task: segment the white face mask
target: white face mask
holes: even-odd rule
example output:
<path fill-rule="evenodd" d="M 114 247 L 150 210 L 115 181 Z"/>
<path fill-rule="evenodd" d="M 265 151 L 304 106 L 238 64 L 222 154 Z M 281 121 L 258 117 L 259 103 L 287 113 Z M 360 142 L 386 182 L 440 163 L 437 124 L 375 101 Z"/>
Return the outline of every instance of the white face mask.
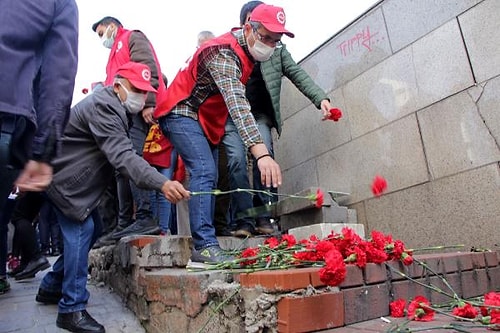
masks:
<path fill-rule="evenodd" d="M 118 81 L 117 83 L 124 89 L 127 94 L 127 97 L 125 101 L 121 101 L 121 99 L 118 93 L 117 94 L 120 100 L 122 105 L 124 106 L 128 113 L 132 114 L 136 114 L 140 112 L 144 109 L 145 102 L 146 100 L 147 94 L 140 93 L 129 91 L 122 83 Z"/>
<path fill-rule="evenodd" d="M 106 29 L 102 36 L 101 35 L 101 40 L 104 47 L 111 49 L 115 39 L 116 34 L 116 30 L 114 31 L 113 32 L 110 37 L 107 37 L 108 34 L 111 28 L 111 25 L 109 25 Z"/>
<path fill-rule="evenodd" d="M 256 61 L 263 62 L 268 60 L 272 55 L 275 49 L 275 47 L 271 47 L 265 44 L 256 38 L 254 37 L 254 45 L 252 48 L 249 43 L 248 45 L 248 40 L 247 42 L 249 51 L 252 56 Z"/>

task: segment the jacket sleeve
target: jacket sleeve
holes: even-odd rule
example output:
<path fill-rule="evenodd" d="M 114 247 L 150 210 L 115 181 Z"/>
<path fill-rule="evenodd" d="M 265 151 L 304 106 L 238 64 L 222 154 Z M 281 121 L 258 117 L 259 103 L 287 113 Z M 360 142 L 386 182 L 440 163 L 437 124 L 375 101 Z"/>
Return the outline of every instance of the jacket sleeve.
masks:
<path fill-rule="evenodd" d="M 299 90 L 303 94 L 319 109 L 321 106 L 321 101 L 326 99 L 330 100 L 327 95 L 311 78 L 293 59 L 291 55 L 287 50 L 284 45 L 281 51 L 281 57 L 282 69 L 283 73 Z"/>
<path fill-rule="evenodd" d="M 159 81 L 160 69 L 158 66 L 153 48 L 150 42 L 144 34 L 141 31 L 135 30 L 130 34 L 129 45 L 130 57 L 131 61 L 141 63 L 148 65 L 151 71 L 151 84 L 156 90 L 159 86 Z M 148 93 L 146 102 L 145 107 L 156 107 L 156 93 Z"/>
<path fill-rule="evenodd" d="M 92 117 L 89 124 L 90 130 L 96 142 L 100 149 L 106 156 L 111 165 L 121 173 L 131 179 L 138 187 L 160 191 L 162 186 L 168 179 L 161 174 L 133 150 L 132 143 L 127 132 L 127 125 L 125 119 L 122 118 L 116 110 L 109 110 L 102 105 L 98 105 L 96 111 L 95 117 Z"/>
<path fill-rule="evenodd" d="M 67 122 L 72 101 L 78 58 L 78 9 L 74 0 L 58 0 L 56 3 L 53 24 L 47 33 L 42 47 L 41 62 L 38 74 L 34 84 L 33 94 L 35 107 L 37 114 L 37 130 L 33 142 L 33 158 L 48 162 L 56 155 L 60 148 L 59 142 Z"/>

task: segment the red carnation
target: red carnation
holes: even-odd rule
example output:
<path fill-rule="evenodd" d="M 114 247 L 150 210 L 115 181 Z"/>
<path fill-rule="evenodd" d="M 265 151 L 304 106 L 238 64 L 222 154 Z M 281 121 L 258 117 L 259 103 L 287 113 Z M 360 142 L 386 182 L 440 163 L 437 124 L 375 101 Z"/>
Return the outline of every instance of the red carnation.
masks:
<path fill-rule="evenodd" d="M 416 296 L 414 300 L 409 304 L 408 309 L 408 317 L 410 320 L 421 321 L 430 321 L 433 319 L 435 311 L 430 308 L 430 302 L 423 296 Z"/>
<path fill-rule="evenodd" d="M 282 242 L 282 243 L 286 242 L 287 244 L 287 248 L 293 247 L 297 242 L 295 238 L 296 237 L 291 234 L 285 234 L 281 236 Z"/>
<path fill-rule="evenodd" d="M 375 196 L 380 196 L 387 188 L 387 181 L 382 177 L 378 175 L 376 175 L 373 181 L 372 186 L 372 191 Z"/>
<path fill-rule="evenodd" d="M 315 198 L 315 205 L 317 208 L 321 208 L 324 202 L 324 193 L 320 190 L 322 189 L 317 189 L 316 195 Z"/>
<path fill-rule="evenodd" d="M 337 286 L 344 281 L 345 277 L 347 273 L 346 267 L 341 253 L 338 250 L 334 249 L 325 254 L 325 262 L 326 266 L 319 270 L 320 280 L 328 286 Z"/>
<path fill-rule="evenodd" d="M 88 89 L 87 88 L 83 88 L 82 91 L 83 94 L 87 94 L 88 93 Z"/>
<path fill-rule="evenodd" d="M 406 252 L 402 252 L 404 253 L 401 256 L 401 260 L 404 265 L 407 266 L 411 265 L 413 262 L 413 256 Z"/>
<path fill-rule="evenodd" d="M 331 110 L 330 108 L 329 114 L 327 118 L 327 119 L 332 120 L 335 122 L 336 122 L 342 117 L 342 113 L 340 109 L 336 108 L 332 108 Z"/>
<path fill-rule="evenodd" d="M 279 240 L 275 237 L 269 237 L 271 238 L 267 238 L 264 242 L 264 244 L 269 246 L 269 248 L 273 249 L 279 246 Z"/>
<path fill-rule="evenodd" d="M 241 254 L 241 258 L 251 258 L 251 259 L 240 262 L 240 266 L 244 267 L 245 266 L 249 266 L 254 264 L 258 262 L 257 261 L 255 257 L 258 255 L 258 249 L 254 248 L 246 248 Z"/>
<path fill-rule="evenodd" d="M 393 317 L 404 317 L 405 315 L 406 300 L 402 299 L 398 299 L 390 303 L 390 315 Z"/>
<path fill-rule="evenodd" d="M 453 315 L 464 318 L 468 318 L 472 319 L 476 318 L 478 314 L 478 310 L 472 306 L 468 303 L 464 303 L 464 305 L 459 307 L 455 307 L 452 312 Z"/>

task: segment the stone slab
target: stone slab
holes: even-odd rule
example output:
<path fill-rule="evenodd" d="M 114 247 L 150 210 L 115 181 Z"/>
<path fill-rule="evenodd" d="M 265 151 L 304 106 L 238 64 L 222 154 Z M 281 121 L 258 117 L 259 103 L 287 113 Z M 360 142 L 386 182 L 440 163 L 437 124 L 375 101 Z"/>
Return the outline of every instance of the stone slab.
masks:
<path fill-rule="evenodd" d="M 346 227 L 353 229 L 361 238 L 365 239 L 365 232 L 363 224 L 343 223 L 320 223 L 322 224 L 317 224 L 292 228 L 288 230 L 288 234 L 294 235 L 297 240 L 308 239 L 312 235 L 316 235 L 319 239 L 323 239 L 330 235 L 333 230 L 336 233 L 341 233 L 342 229 Z"/>
<path fill-rule="evenodd" d="M 348 219 L 348 211 L 347 207 L 332 206 L 330 207 L 313 208 L 290 214 L 282 215 L 280 219 L 281 230 L 284 231 L 297 227 L 314 224 L 323 223 L 346 223 Z"/>

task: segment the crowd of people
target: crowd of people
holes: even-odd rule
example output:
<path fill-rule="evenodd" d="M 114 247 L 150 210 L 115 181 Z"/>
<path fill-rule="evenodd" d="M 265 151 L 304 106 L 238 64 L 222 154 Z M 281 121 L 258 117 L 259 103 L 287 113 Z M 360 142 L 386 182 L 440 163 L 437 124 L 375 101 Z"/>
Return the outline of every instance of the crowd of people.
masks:
<path fill-rule="evenodd" d="M 111 15 L 103 18 L 91 26 L 104 47 L 110 49 L 105 80 L 94 84 L 92 93 L 71 108 L 78 57 L 78 10 L 75 0 L 51 0 L 40 4 L 34 0 L 8 2 L 2 10 L 8 19 L 0 22 L 0 179 L 0 294 L 11 289 L 6 270 L 8 222 L 15 226 L 20 264 L 9 272 L 16 280 L 27 279 L 50 267 L 46 254 L 59 256 L 42 280 L 35 301 L 58 305 L 57 326 L 73 332 L 105 332 L 105 328 L 85 310 L 89 295 L 87 289 L 88 255 L 91 248 L 112 244 L 126 236 L 140 234 L 174 234 L 188 225 L 192 241 L 191 263 L 219 262 L 233 259 L 219 244 L 218 236 L 248 237 L 274 234 L 277 225 L 266 212 L 258 216 L 244 215 L 254 207 L 272 204 L 276 196 L 262 196 L 234 191 L 228 196 L 195 195 L 191 193 L 209 193 L 215 189 L 255 188 L 276 192 L 282 181 L 281 167 L 274 159 L 272 128 L 281 133 L 280 98 L 281 80 L 284 75 L 327 117 L 331 106 L 326 94 L 293 59 L 281 40 L 284 35 L 293 38 L 294 34 L 285 28 L 286 18 L 283 8 L 257 1 L 246 2 L 241 9 L 239 26 L 218 37 L 206 30 L 199 33 L 195 51 L 168 85 L 153 46 L 142 31 L 125 29 L 120 21 Z M 16 29 L 22 23 L 25 29 Z"/>

